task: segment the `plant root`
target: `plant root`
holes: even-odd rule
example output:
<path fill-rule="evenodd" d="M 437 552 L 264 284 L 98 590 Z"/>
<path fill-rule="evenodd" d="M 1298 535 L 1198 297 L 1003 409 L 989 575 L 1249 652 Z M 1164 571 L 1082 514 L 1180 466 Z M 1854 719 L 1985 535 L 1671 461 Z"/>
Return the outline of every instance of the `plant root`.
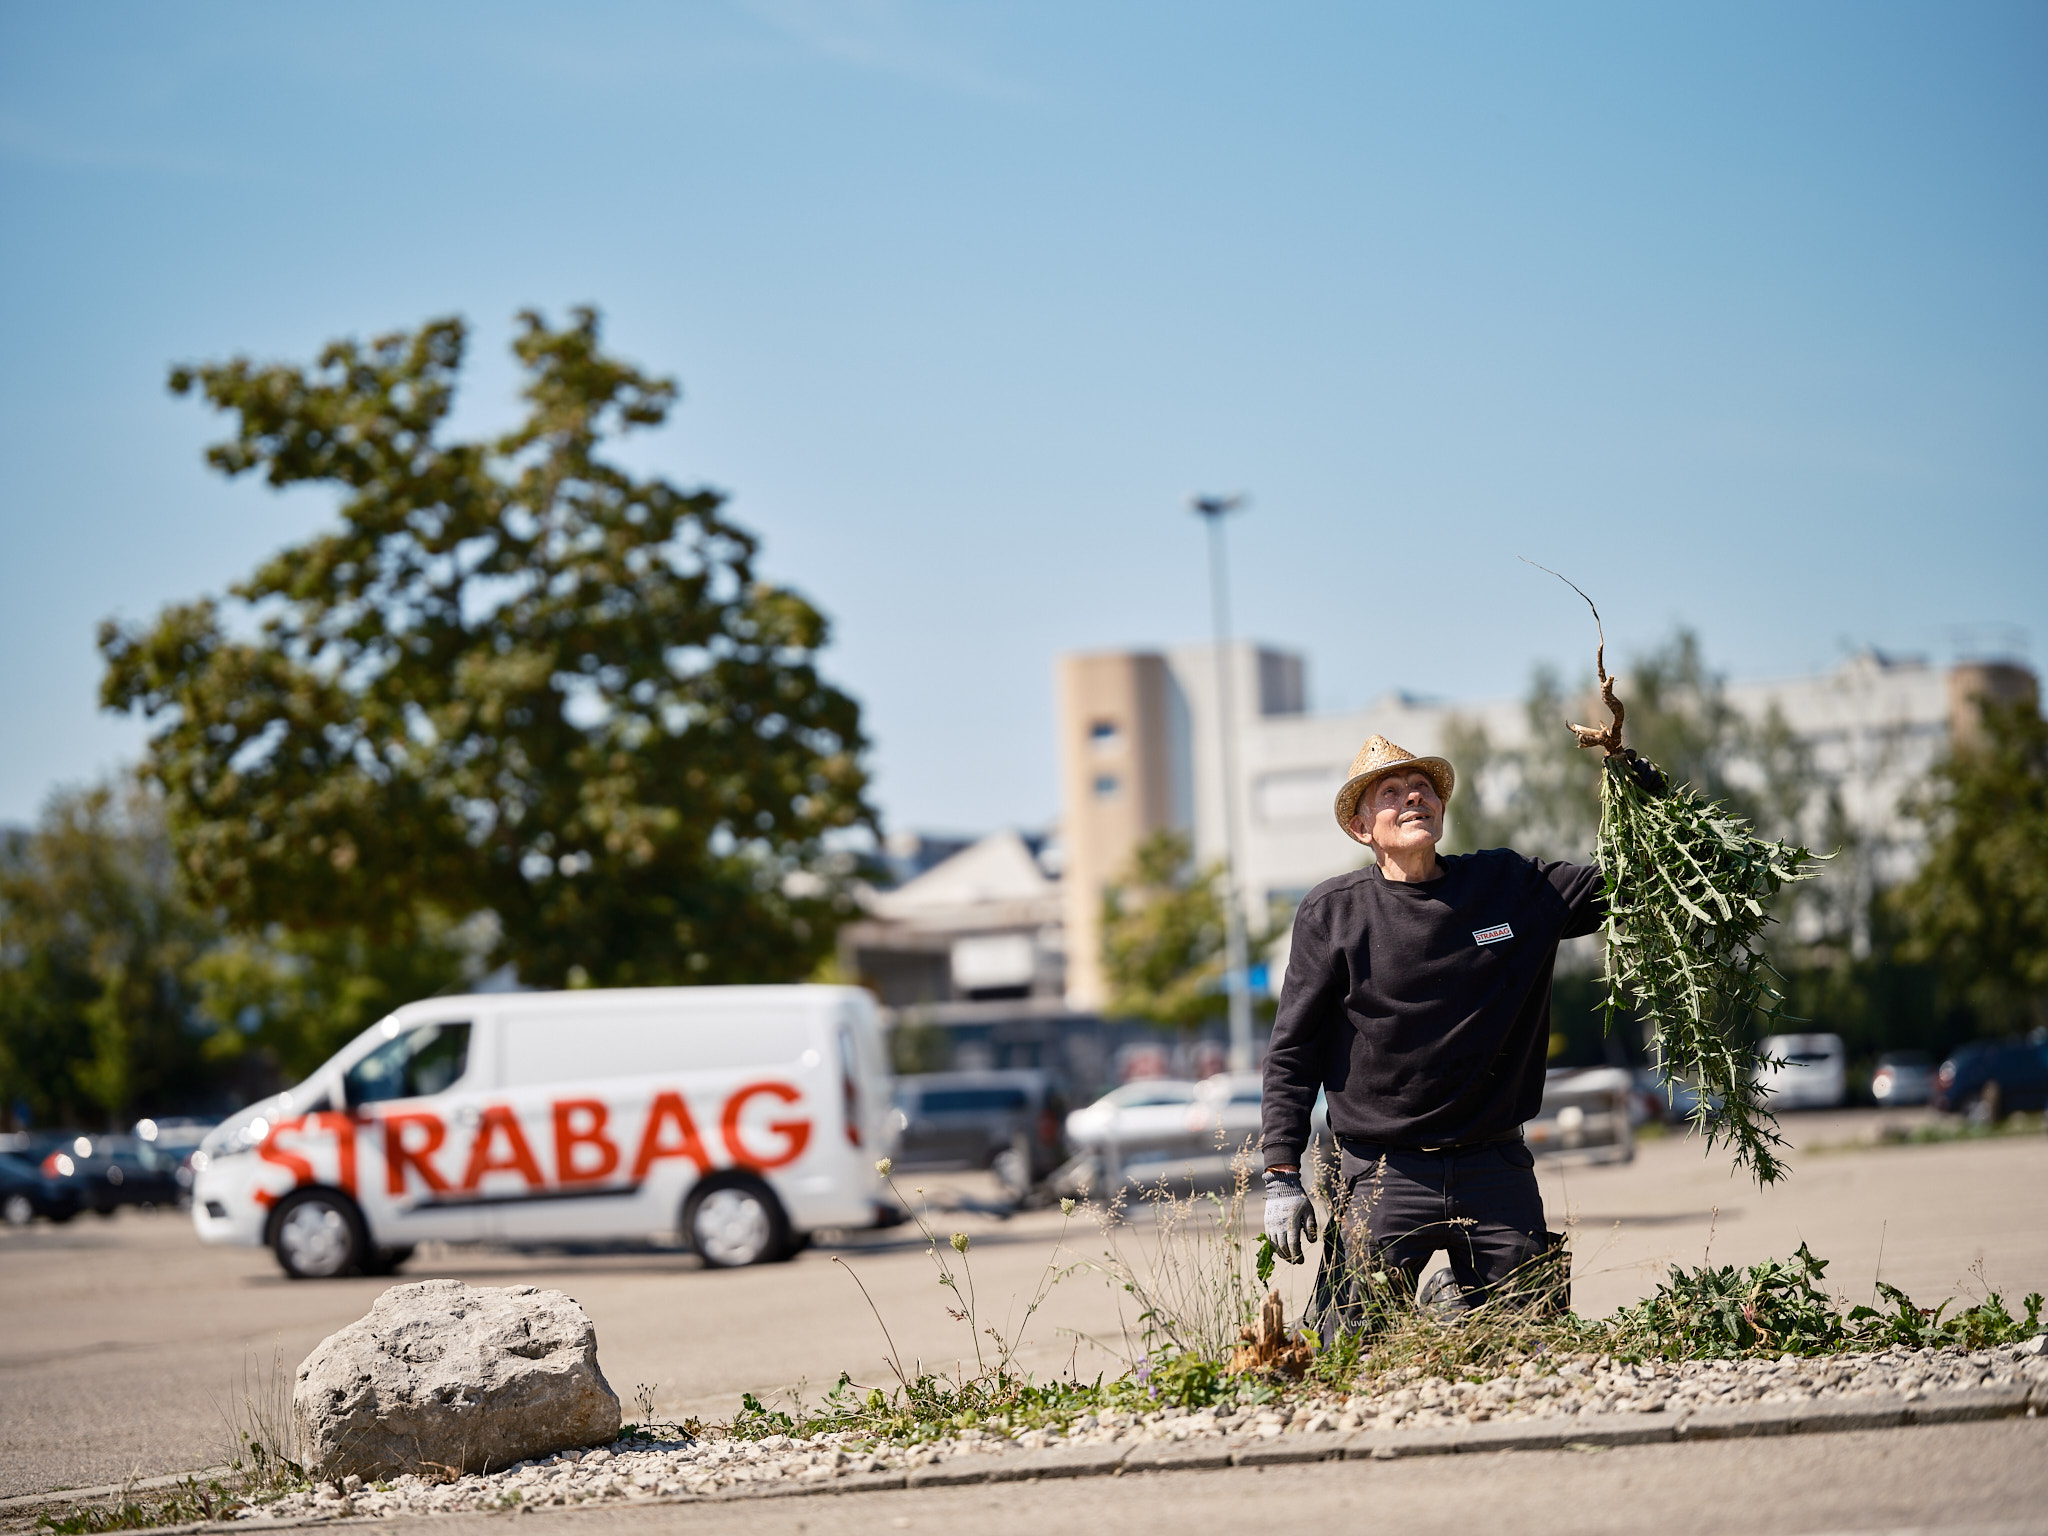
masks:
<path fill-rule="evenodd" d="M 1278 1288 L 1269 1291 L 1256 1325 L 1247 1325 L 1240 1330 L 1241 1345 L 1234 1351 L 1226 1367 L 1226 1375 L 1263 1373 L 1299 1380 L 1314 1359 L 1314 1350 L 1307 1342 L 1289 1340 L 1284 1320 L 1284 1304 Z"/>
<path fill-rule="evenodd" d="M 1602 729 L 1566 722 L 1566 728 L 1574 734 L 1577 746 L 1582 749 L 1602 747 L 1607 756 L 1624 756 L 1633 760 L 1635 754 L 1623 746 L 1622 739 L 1625 707 L 1616 694 L 1614 681 L 1604 668 L 1604 626 L 1596 606 L 1590 596 L 1559 572 L 1522 557 L 1517 557 L 1535 568 L 1557 577 L 1581 597 L 1590 609 L 1596 622 L 1596 671 L 1599 679 L 1602 702 L 1610 715 L 1610 724 Z"/>

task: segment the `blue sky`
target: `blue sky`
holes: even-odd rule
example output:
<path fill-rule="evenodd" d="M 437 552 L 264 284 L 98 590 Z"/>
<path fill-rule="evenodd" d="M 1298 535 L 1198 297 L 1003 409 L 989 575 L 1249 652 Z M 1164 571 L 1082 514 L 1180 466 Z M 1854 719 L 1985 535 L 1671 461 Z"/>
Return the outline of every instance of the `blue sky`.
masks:
<path fill-rule="evenodd" d="M 49 791 L 134 758 L 141 728 L 96 712 L 95 624 L 220 588 L 327 514 L 322 497 L 218 481 L 199 461 L 220 423 L 162 387 L 169 363 L 234 354 L 306 359 L 325 341 L 461 312 L 476 328 L 461 430 L 497 427 L 513 408 L 504 346 L 515 310 L 598 303 L 615 348 L 683 383 L 675 420 L 630 457 L 681 482 L 719 485 L 766 542 L 765 570 L 811 595 L 836 621 L 829 671 L 865 702 L 888 822 L 969 830 L 1054 816 L 1053 659 L 1062 649 L 1183 643 L 1206 633 L 1203 546 L 1188 491 L 1249 489 L 1255 504 L 1231 527 L 1239 627 L 1309 655 L 1312 704 L 1351 708 L 1393 687 L 1463 698 L 1520 692 L 1535 662 L 1589 663 L 1584 612 L 1516 554 L 1563 568 L 1597 596 L 1624 653 L 1689 622 L 1733 676 L 1806 671 L 1864 643 L 1948 659 L 1974 626 L 2015 625 L 2048 644 L 2048 9 L 2036 4 L 1110 6 L 763 2 L 758 4 L 5 6 L 0 16 L 0 820 L 28 820 Z"/>

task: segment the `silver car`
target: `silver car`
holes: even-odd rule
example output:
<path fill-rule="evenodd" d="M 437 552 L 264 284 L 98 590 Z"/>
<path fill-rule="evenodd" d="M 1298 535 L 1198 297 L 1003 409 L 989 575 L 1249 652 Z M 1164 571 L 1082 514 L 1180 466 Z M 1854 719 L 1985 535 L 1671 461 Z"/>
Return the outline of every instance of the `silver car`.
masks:
<path fill-rule="evenodd" d="M 1903 1051 L 1880 1055 L 1871 1083 L 1872 1098 L 1882 1107 L 1921 1105 L 1930 1101 L 1934 1086 L 1934 1063 L 1925 1052 Z"/>
<path fill-rule="evenodd" d="M 1759 1055 L 1783 1062 L 1779 1066 L 1759 1069 L 1755 1080 L 1772 1110 L 1838 1107 L 1846 1098 L 1846 1048 L 1841 1036 L 1833 1034 L 1770 1035 L 1759 1044 Z"/>
<path fill-rule="evenodd" d="M 1127 1083 L 1067 1117 L 1067 1140 L 1104 1188 L 1188 1177 L 1204 1185 L 1228 1184 L 1236 1175 L 1236 1161 L 1242 1154 L 1255 1154 L 1260 1143 L 1262 1082 L 1260 1073 L 1219 1073 L 1197 1083 L 1185 1080 L 1151 1079 Z M 1319 1092 L 1311 1117 L 1311 1136 L 1327 1138 L 1326 1107 Z"/>
<path fill-rule="evenodd" d="M 1634 1157 L 1634 1128 L 1640 1096 L 1634 1074 L 1621 1067 L 1551 1069 L 1547 1072 L 1540 1114 L 1524 1127 L 1524 1139 L 1538 1157 L 1586 1152 L 1596 1162 L 1628 1162 Z"/>

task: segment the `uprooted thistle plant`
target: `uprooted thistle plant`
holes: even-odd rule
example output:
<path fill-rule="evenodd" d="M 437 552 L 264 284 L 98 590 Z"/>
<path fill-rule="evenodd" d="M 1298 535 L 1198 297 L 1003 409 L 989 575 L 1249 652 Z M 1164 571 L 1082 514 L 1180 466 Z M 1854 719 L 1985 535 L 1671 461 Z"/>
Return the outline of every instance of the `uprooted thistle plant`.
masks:
<path fill-rule="evenodd" d="M 1712 1147 L 1724 1143 L 1763 1186 L 1787 1172 L 1777 1153 L 1785 1144 L 1757 1081 L 1757 1069 L 1779 1064 L 1758 1055 L 1752 1040 L 1786 1018 L 1779 976 L 1767 958 L 1762 934 L 1773 920 L 1769 905 L 1785 885 L 1818 875 L 1808 849 L 1760 838 L 1746 820 L 1684 785 L 1665 787 L 1663 773 L 1622 743 L 1625 709 L 1604 666 L 1604 628 L 1590 596 L 1559 575 L 1591 608 L 1599 635 L 1595 666 L 1611 724 L 1603 728 L 1566 724 L 1580 747 L 1605 750 L 1597 858 L 1606 881 L 1605 1027 L 1631 1012 L 1650 1028 L 1652 1052 L 1668 1078 L 1688 1078 L 1699 1090 L 1688 1119 Z"/>
<path fill-rule="evenodd" d="M 1787 1171 L 1777 1152 L 1785 1144 L 1756 1080 L 1757 1068 L 1776 1064 L 1759 1056 L 1750 1041 L 1784 1019 L 1784 995 L 1762 944 L 1771 901 L 1785 884 L 1814 877 L 1807 849 L 1763 840 L 1742 820 L 1681 786 L 1658 798 L 1649 794 L 1626 758 L 1609 756 L 1603 773 L 1599 860 L 1608 885 L 1605 1026 L 1631 1011 L 1650 1025 L 1656 1058 L 1667 1075 L 1681 1075 L 1695 1082 L 1699 1093 L 1688 1117 L 1710 1146 L 1725 1142 L 1761 1185 L 1772 1183 Z"/>

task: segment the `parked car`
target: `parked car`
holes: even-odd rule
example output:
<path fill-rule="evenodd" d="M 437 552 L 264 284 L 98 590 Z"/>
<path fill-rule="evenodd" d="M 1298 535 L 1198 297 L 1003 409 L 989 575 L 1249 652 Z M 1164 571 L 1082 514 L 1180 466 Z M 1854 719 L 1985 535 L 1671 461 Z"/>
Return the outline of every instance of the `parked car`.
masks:
<path fill-rule="evenodd" d="M 987 1070 L 910 1075 L 896 1078 L 895 1096 L 899 1133 L 898 1164 L 906 1169 L 996 1168 L 1006 1186 L 1019 1193 L 1046 1177 L 1063 1160 L 1062 1141 L 1063 1102 L 1048 1074 L 1035 1070 Z"/>
<path fill-rule="evenodd" d="M 1847 1089 L 1847 1049 L 1839 1034 L 1790 1034 L 1766 1037 L 1759 1045 L 1759 1055 L 1781 1061 L 1781 1066 L 1759 1068 L 1755 1081 L 1772 1110 L 1837 1107 L 1845 1101 Z"/>
<path fill-rule="evenodd" d="M 1638 1128 L 1647 1123 L 1662 1123 L 1672 1117 L 1672 1106 L 1663 1085 L 1663 1079 L 1653 1070 L 1645 1066 L 1627 1070 L 1630 1083 L 1630 1117 L 1632 1127 Z"/>
<path fill-rule="evenodd" d="M 1263 1074 L 1256 1072 L 1233 1073 L 1221 1072 L 1198 1081 L 1189 1119 L 1189 1131 L 1210 1149 L 1230 1158 L 1243 1150 L 1259 1146 L 1262 1130 Z"/>
<path fill-rule="evenodd" d="M 90 1137 L 91 1133 L 76 1129 L 44 1128 L 0 1134 L 0 1151 L 20 1157 L 34 1165 L 40 1165 L 51 1152 L 70 1148 L 80 1137 Z"/>
<path fill-rule="evenodd" d="M 160 1152 L 149 1143 L 124 1135 L 77 1136 L 70 1145 L 49 1152 L 41 1165 L 46 1176 L 74 1179 L 79 1183 L 82 1205 L 101 1216 L 111 1216 L 122 1205 L 176 1206 L 182 1204 L 190 1186 L 176 1178 L 182 1158 L 174 1153 Z"/>
<path fill-rule="evenodd" d="M 1235 1162 L 1242 1151 L 1258 1148 L 1261 1128 L 1261 1074 L 1225 1072 L 1194 1082 L 1177 1079 L 1144 1079 L 1124 1084 L 1067 1118 L 1067 1140 L 1102 1185 L 1190 1177 L 1201 1183 L 1225 1183 L 1235 1176 Z M 1327 1139 L 1327 1109 L 1320 1092 L 1311 1113 L 1311 1136 Z"/>
<path fill-rule="evenodd" d="M 1189 1125 L 1197 1084 L 1187 1079 L 1145 1078 L 1122 1084 L 1088 1105 L 1069 1114 L 1065 1126 L 1066 1141 L 1075 1152 L 1093 1155 L 1106 1167 L 1148 1161 L 1188 1149 L 1191 1140 Z"/>
<path fill-rule="evenodd" d="M 522 1244 L 629 1240 L 673 1229 L 712 1267 L 736 1267 L 791 1257 L 811 1231 L 879 1226 L 897 1219 L 875 1165 L 892 1151 L 886 1055 L 874 1000 L 860 988 L 824 986 L 705 986 L 444 996 L 409 1004 L 362 1033 L 296 1087 L 250 1106 L 212 1130 L 202 1147 L 191 1214 L 204 1242 L 269 1247 L 294 1279 L 388 1271 L 424 1239 Z"/>
<path fill-rule="evenodd" d="M 1934 1066 L 1927 1053 L 1916 1051 L 1885 1053 L 1879 1057 L 1871 1082 L 1871 1095 L 1880 1107 L 1891 1107 L 1926 1104 L 1934 1091 Z"/>
<path fill-rule="evenodd" d="M 1711 1113 L 1718 1114 L 1722 1103 L 1718 1095 L 1702 1094 L 1699 1085 L 1687 1078 L 1665 1076 L 1655 1068 L 1643 1068 L 1632 1074 L 1639 1100 L 1644 1100 L 1655 1113 L 1643 1116 L 1682 1126 L 1687 1123 L 1704 1099 Z"/>
<path fill-rule="evenodd" d="M 1936 1110 L 1965 1113 L 1976 1119 L 1994 1121 L 2013 1111 L 2048 1109 L 2048 1034 L 2038 1031 L 2027 1039 L 1980 1041 L 1964 1046 L 1941 1064 L 1937 1071 L 1931 1101 Z"/>
<path fill-rule="evenodd" d="M 80 1207 L 76 1181 L 51 1177 L 23 1158 L 7 1153 L 0 1153 L 0 1213 L 10 1225 L 23 1226 L 39 1216 L 57 1223 L 69 1221 Z"/>
<path fill-rule="evenodd" d="M 1632 1073 L 1621 1067 L 1551 1069 L 1547 1071 L 1540 1114 L 1524 1127 L 1524 1139 L 1538 1156 L 1588 1152 L 1599 1162 L 1627 1162 L 1634 1157 L 1634 1127 L 1639 1105 L 1639 1089 Z"/>
<path fill-rule="evenodd" d="M 162 1119 L 144 1118 L 136 1123 L 133 1134 L 154 1159 L 170 1166 L 182 1199 L 188 1200 L 196 1177 L 193 1161 L 207 1134 L 218 1122 L 213 1119 L 193 1117 L 167 1117 Z"/>

